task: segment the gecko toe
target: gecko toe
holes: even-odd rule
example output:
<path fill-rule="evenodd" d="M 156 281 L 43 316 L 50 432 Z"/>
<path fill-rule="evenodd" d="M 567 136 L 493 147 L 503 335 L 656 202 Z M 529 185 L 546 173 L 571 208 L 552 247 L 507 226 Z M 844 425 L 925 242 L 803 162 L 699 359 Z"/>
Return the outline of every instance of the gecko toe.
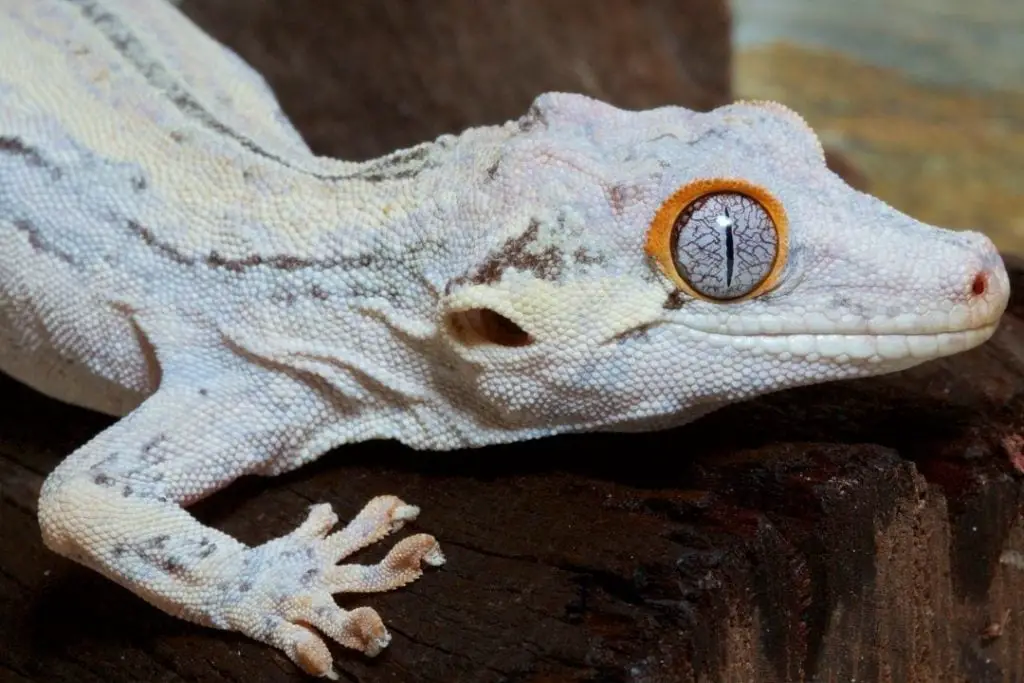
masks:
<path fill-rule="evenodd" d="M 390 591 L 408 584 L 422 576 L 424 564 L 430 566 L 439 566 L 446 561 L 435 538 L 427 534 L 418 534 L 406 538 L 395 545 L 381 562 L 374 565 L 363 565 L 353 564 L 332 566 L 325 570 L 323 577 L 324 584 L 330 593 L 369 593 Z"/>
<path fill-rule="evenodd" d="M 327 646 L 319 636 L 304 625 L 296 624 L 282 619 L 272 635 L 266 639 L 269 643 L 279 648 L 304 671 L 310 675 L 332 679 L 338 679 L 333 667 L 333 658 Z"/>
<path fill-rule="evenodd" d="M 330 596 L 323 595 L 301 615 L 298 619 L 313 626 L 326 636 L 346 647 L 358 650 L 370 657 L 378 655 L 390 642 L 391 637 L 377 612 L 370 607 L 360 607 L 350 611 L 345 610 L 336 604 Z"/>
<path fill-rule="evenodd" d="M 414 520 L 419 514 L 419 508 L 405 503 L 395 496 L 386 495 L 377 497 L 368 502 L 360 512 L 342 529 L 332 534 L 326 538 L 323 546 L 325 554 L 332 562 L 336 562 L 402 528 L 406 522 Z"/>
<path fill-rule="evenodd" d="M 311 506 L 306 520 L 291 533 L 297 538 L 309 540 L 318 540 L 325 537 L 338 521 L 338 516 L 333 510 L 331 504 L 322 503 Z"/>

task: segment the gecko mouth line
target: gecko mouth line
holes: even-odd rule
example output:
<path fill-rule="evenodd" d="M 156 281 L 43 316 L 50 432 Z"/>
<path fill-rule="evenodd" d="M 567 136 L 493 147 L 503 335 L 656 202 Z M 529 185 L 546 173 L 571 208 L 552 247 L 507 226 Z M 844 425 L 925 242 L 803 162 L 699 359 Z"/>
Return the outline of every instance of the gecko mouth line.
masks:
<path fill-rule="evenodd" d="M 991 337 L 997 326 L 997 322 L 985 325 L 939 332 L 915 333 L 800 333 L 748 335 L 700 332 L 701 336 L 712 343 L 744 349 L 757 349 L 774 354 L 787 354 L 798 357 L 816 356 L 822 358 L 832 358 L 896 360 L 911 358 L 930 358 L 948 355 L 969 349 L 979 345 Z"/>
<path fill-rule="evenodd" d="M 997 327 L 998 323 L 989 323 L 983 325 L 916 332 L 911 331 L 849 332 L 836 331 L 826 332 L 811 331 L 807 332 L 766 333 L 762 332 L 749 333 L 739 332 L 734 333 L 715 331 L 710 331 L 694 327 L 688 328 L 706 335 L 730 338 L 748 338 L 752 339 L 773 338 L 789 338 L 805 336 L 822 337 L 863 338 L 910 337 L 935 337 L 952 334 L 964 334 L 989 330 L 993 330 Z"/>

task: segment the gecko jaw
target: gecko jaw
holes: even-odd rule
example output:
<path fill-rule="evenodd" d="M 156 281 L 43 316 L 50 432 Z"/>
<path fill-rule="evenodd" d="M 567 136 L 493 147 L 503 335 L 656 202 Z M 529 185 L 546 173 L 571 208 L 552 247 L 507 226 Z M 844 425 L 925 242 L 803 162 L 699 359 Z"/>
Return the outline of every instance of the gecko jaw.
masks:
<path fill-rule="evenodd" d="M 714 346 L 729 346 L 739 349 L 765 353 L 785 359 L 802 358 L 811 362 L 831 359 L 841 363 L 855 362 L 872 364 L 905 361 L 920 362 L 962 352 L 980 345 L 989 339 L 997 327 L 996 322 L 985 325 L 958 330 L 920 333 L 864 334 L 784 334 L 747 336 L 710 333 L 699 334 L 703 341 Z"/>

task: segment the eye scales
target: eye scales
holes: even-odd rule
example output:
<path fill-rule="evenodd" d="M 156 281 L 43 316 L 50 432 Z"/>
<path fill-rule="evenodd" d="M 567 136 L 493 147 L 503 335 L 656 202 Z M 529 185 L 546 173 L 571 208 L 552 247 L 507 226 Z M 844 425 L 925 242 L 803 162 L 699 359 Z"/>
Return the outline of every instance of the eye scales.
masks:
<path fill-rule="evenodd" d="M 246 474 L 276 475 L 310 462 L 334 447 L 371 439 L 393 439 L 422 451 L 486 446 L 568 432 L 657 430 L 694 420 L 714 407 L 788 387 L 893 372 L 988 340 L 1008 302 L 1007 272 L 990 241 L 978 234 L 930 227 L 850 188 L 826 168 L 818 139 L 799 116 L 778 104 L 741 102 L 703 113 L 672 106 L 634 112 L 571 93 L 544 93 L 518 120 L 463 131 L 361 164 L 314 156 L 288 121 L 262 78 L 163 0 L 38 0 L 4 4 L 0 21 L 0 369 L 47 395 L 121 418 L 68 456 L 42 486 L 38 517 L 46 546 L 109 577 L 161 609 L 199 624 L 233 630 L 277 648 L 311 675 L 335 676 L 327 639 L 374 656 L 391 641 L 383 621 L 373 608 L 341 609 L 332 594 L 397 589 L 445 560 L 438 541 L 425 532 L 404 538 L 375 566 L 340 564 L 344 558 L 415 520 L 418 508 L 391 494 L 375 498 L 343 528 L 328 503 L 316 504 L 294 533 L 251 547 L 195 519 L 186 508 Z"/>

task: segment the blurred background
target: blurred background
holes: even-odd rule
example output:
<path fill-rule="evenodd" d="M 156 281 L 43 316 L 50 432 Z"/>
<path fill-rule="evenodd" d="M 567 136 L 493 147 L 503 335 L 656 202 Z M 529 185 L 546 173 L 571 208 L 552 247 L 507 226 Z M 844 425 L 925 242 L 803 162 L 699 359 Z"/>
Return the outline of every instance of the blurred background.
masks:
<path fill-rule="evenodd" d="M 1014 0 L 733 0 L 733 88 L 735 97 L 777 99 L 800 111 L 831 149 L 839 152 L 862 176 L 869 191 L 919 219 L 947 227 L 978 229 L 988 234 L 1002 250 L 1024 255 L 1024 1 Z"/>

